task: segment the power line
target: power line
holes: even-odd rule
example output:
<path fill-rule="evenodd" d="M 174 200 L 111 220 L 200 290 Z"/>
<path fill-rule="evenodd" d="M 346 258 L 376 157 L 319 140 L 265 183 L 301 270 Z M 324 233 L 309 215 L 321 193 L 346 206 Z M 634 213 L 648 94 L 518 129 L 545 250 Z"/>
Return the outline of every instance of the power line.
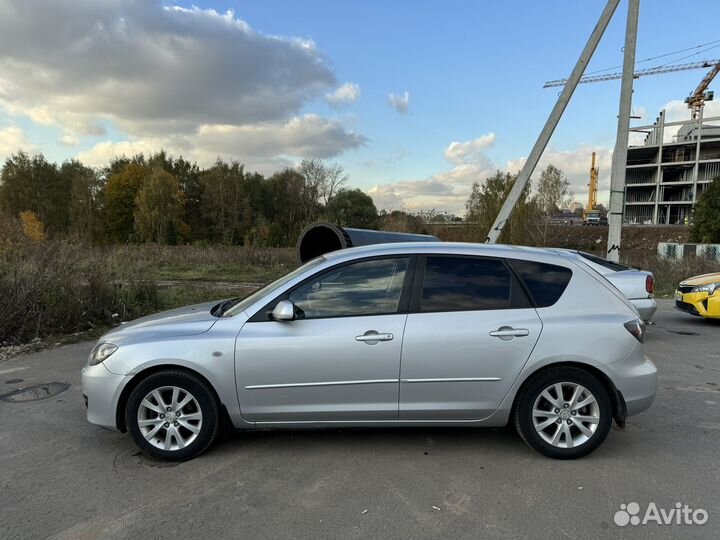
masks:
<path fill-rule="evenodd" d="M 635 62 L 635 65 L 685 52 L 692 50 L 706 47 L 710 45 L 720 44 L 720 39 L 679 50 L 658 55 Z M 621 65 L 585 73 L 585 76 L 597 74 L 624 67 Z M 711 49 L 707 49 L 682 58 L 676 59 L 669 63 L 674 63 L 686 58 L 693 56 L 701 52 L 705 52 L 716 47 L 711 47 Z M 669 64 L 665 64 L 662 66 L 657 67 L 662 67 Z"/>

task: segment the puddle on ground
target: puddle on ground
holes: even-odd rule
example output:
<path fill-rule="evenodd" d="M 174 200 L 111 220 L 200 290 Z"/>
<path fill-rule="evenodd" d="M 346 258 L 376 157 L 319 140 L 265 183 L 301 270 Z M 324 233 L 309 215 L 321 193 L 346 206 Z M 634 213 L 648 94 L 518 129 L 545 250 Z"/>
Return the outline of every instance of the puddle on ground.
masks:
<path fill-rule="evenodd" d="M 670 330 L 665 330 L 669 333 L 680 335 L 691 336 L 698 336 L 701 334 L 700 333 L 692 331 L 682 330 L 676 330 L 668 329 Z"/>
<path fill-rule="evenodd" d="M 16 384 L 20 383 L 24 381 L 23 379 L 11 379 L 6 381 L 5 380 L 5 384 Z"/>
<path fill-rule="evenodd" d="M 51 382 L 31 386 L 26 388 L 22 388 L 8 393 L 0 395 L 0 400 L 7 402 L 13 402 L 18 403 L 36 401 L 52 398 L 60 394 L 70 388 L 70 384 L 59 382 Z"/>

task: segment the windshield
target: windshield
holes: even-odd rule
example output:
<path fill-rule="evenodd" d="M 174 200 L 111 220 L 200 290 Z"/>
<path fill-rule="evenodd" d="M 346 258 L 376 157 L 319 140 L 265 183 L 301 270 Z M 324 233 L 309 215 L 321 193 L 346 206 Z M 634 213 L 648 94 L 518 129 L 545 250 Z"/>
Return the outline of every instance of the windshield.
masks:
<path fill-rule="evenodd" d="M 226 317 L 230 317 L 241 312 L 265 296 L 269 295 L 299 275 L 310 269 L 323 263 L 326 259 L 322 256 L 311 260 L 282 277 L 260 289 L 244 299 L 233 300 L 232 303 L 226 306 L 221 316 Z"/>

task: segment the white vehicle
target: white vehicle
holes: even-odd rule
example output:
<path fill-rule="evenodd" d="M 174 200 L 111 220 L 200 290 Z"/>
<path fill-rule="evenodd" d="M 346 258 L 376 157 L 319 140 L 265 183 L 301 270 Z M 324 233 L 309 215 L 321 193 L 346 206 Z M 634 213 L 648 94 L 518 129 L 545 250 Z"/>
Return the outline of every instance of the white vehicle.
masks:
<path fill-rule="evenodd" d="M 657 305 L 654 296 L 654 276 L 651 272 L 629 267 L 591 254 L 575 250 L 559 249 L 557 252 L 573 254 L 591 268 L 602 275 L 624 294 L 636 308 L 641 318 L 647 323 L 651 320 L 657 309 Z"/>

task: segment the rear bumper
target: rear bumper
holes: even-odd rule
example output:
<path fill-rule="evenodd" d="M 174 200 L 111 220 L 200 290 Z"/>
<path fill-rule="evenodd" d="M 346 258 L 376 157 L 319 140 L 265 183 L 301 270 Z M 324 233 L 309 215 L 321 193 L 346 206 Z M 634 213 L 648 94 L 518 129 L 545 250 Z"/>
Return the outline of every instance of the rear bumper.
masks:
<path fill-rule="evenodd" d="M 630 299 L 631 303 L 635 306 L 638 311 L 640 316 L 643 321 L 650 321 L 654 315 L 657 309 L 657 304 L 654 298 L 646 298 L 642 299 Z"/>
<path fill-rule="evenodd" d="M 649 358 L 645 357 L 640 362 L 628 360 L 605 366 L 611 379 L 624 400 L 628 417 L 637 414 L 649 408 L 655 399 L 657 388 L 657 368 Z"/>

